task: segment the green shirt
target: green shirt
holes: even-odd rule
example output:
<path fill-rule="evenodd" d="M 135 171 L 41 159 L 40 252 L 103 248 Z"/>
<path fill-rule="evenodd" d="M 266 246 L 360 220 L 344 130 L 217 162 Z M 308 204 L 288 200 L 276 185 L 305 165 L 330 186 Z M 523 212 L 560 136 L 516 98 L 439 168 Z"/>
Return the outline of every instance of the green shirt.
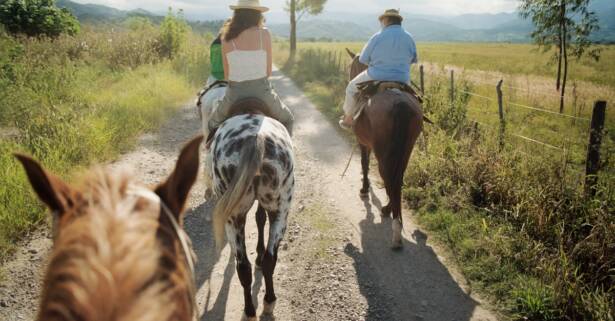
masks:
<path fill-rule="evenodd" d="M 224 73 L 223 56 L 222 49 L 221 36 L 219 35 L 214 41 L 211 45 L 210 50 L 210 56 L 211 72 L 212 76 L 218 80 L 224 80 L 225 77 Z"/>

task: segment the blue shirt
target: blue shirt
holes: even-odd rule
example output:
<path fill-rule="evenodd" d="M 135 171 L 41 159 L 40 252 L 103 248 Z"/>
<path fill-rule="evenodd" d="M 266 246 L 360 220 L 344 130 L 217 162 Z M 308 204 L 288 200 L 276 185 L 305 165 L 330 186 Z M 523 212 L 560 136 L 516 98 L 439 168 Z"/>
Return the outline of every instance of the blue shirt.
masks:
<path fill-rule="evenodd" d="M 384 81 L 396 81 L 406 83 L 410 82 L 410 65 L 418 62 L 416 45 L 412 36 L 399 25 L 391 25 L 376 33 L 369 41 L 363 50 L 360 57 L 360 62 L 368 66 L 368 75 L 375 80 Z"/>

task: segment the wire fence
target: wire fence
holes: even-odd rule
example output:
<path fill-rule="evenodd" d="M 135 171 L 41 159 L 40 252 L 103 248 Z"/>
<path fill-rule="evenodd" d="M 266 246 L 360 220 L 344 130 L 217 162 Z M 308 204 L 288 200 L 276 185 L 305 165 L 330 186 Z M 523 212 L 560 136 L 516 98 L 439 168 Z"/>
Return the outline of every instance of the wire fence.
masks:
<path fill-rule="evenodd" d="M 470 120 L 486 128 L 493 129 L 497 131 L 508 130 L 502 137 L 513 137 L 526 143 L 555 151 L 559 153 L 568 154 L 573 147 L 578 151 L 588 150 L 589 143 L 581 143 L 577 140 L 570 141 L 569 136 L 561 145 L 546 141 L 525 133 L 511 132 L 504 124 L 512 119 L 504 119 L 509 116 L 503 112 L 504 102 L 504 94 L 501 87 L 494 91 L 494 96 L 476 92 L 461 86 L 456 87 L 453 74 L 460 69 L 450 68 L 447 70 L 443 69 L 445 73 L 451 72 L 451 103 L 455 103 L 455 93 L 461 93 L 489 102 L 489 104 L 498 105 L 500 126 L 492 126 L 472 119 Z M 545 96 L 562 98 L 561 94 L 548 90 L 537 88 L 531 88 L 528 81 L 528 88 L 524 88 L 510 84 L 505 85 L 508 90 L 505 104 L 507 109 L 514 108 L 520 110 L 525 110 L 551 117 L 572 120 L 575 127 L 580 128 L 575 134 L 580 138 L 590 140 L 582 133 L 587 132 L 589 137 L 592 132 L 592 128 L 583 126 L 579 127 L 576 122 L 582 122 L 588 125 L 592 124 L 592 119 L 578 115 L 572 115 L 541 107 L 519 101 L 514 99 L 513 90 L 535 95 L 539 98 Z M 345 52 L 319 49 L 308 49 L 303 52 L 303 58 L 318 67 L 321 71 L 341 75 L 348 75 L 350 68 L 350 60 Z M 478 84 L 495 88 L 495 84 L 501 79 L 493 80 L 493 82 L 473 77 L 463 79 L 463 81 L 472 84 Z M 425 80 L 424 68 L 420 68 L 421 85 L 415 85 L 423 92 L 425 101 L 431 101 L 429 94 L 425 95 Z M 574 109 L 576 114 L 576 89 L 563 97 L 570 99 L 569 94 L 574 100 Z M 558 138 L 562 138 L 557 125 L 547 129 L 552 131 Z M 521 121 L 516 125 L 528 125 Z M 523 126 L 522 130 L 528 129 L 530 126 Z M 529 153 L 528 156 L 536 156 Z M 472 110 L 471 106 L 468 110 Z"/>

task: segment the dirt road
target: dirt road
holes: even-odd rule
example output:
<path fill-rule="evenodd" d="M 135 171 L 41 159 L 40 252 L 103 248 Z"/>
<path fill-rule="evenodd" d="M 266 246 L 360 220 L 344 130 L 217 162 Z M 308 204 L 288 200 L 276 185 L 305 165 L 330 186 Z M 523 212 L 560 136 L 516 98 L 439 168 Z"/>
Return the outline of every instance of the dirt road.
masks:
<path fill-rule="evenodd" d="M 360 160 L 355 155 L 345 179 L 340 178 L 352 147 L 285 76 L 276 71 L 272 81 L 278 92 L 295 114 L 295 148 L 298 185 L 286 239 L 281 248 L 280 259 L 275 275 L 277 302 L 275 316 L 276 320 L 497 320 L 496 316 L 485 308 L 469 294 L 463 278 L 455 271 L 454 264 L 443 258 L 413 222 L 409 211 L 405 211 L 404 250 L 397 252 L 389 250 L 391 228 L 389 219 L 380 219 L 379 208 L 387 199 L 376 183 L 369 201 L 362 201 L 358 194 L 360 186 Z M 211 226 L 207 219 L 212 205 L 203 201 L 203 185 L 197 184 L 192 194 L 186 226 L 198 256 L 197 272 L 198 302 L 202 310 L 202 320 L 240 320 L 243 310 L 242 290 L 227 246 L 218 258 L 214 254 Z M 15 259 L 6 265 L 5 280 L 0 283 L 0 320 L 31 320 L 35 317 L 40 275 L 51 243 L 46 231 L 42 231 L 21 248 Z M 156 134 L 143 137 L 135 151 L 122 157 L 114 166 L 131 166 L 146 183 L 156 183 L 170 171 L 182 143 L 200 132 L 200 123 L 191 106 L 187 107 Z M 249 219 L 247 228 L 248 246 L 252 262 L 255 257 L 256 227 L 253 219 Z M 258 294 L 258 306 L 262 305 L 264 287 L 260 273 L 256 270 L 253 293 Z"/>

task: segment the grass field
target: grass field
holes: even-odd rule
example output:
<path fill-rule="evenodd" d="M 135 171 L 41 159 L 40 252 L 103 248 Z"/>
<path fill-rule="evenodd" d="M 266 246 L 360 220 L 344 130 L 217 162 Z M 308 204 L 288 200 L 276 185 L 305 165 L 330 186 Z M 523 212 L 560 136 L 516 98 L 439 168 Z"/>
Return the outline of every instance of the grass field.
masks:
<path fill-rule="evenodd" d="M 88 30 L 74 37 L 64 36 L 56 40 L 15 38 L 0 32 L 0 136 L 0 262 L 10 256 L 18 240 L 46 220 L 45 210 L 33 194 L 22 169 L 11 154 L 21 152 L 33 155 L 49 169 L 70 180 L 73 174 L 94 163 L 109 161 L 131 148 L 142 133 L 156 129 L 192 97 L 207 74 L 209 61 L 207 44 L 211 39 L 188 32 L 184 36 L 186 41 L 194 44 L 182 46 L 171 58 L 159 55 L 159 28 L 149 24 L 137 29 L 127 29 L 120 25 L 113 31 Z"/>
<path fill-rule="evenodd" d="M 604 162 L 600 178 L 599 195 L 591 200 L 583 195 L 583 174 L 588 128 L 587 120 L 571 118 L 520 107 L 512 104 L 532 106 L 552 112 L 557 110 L 558 97 L 553 97 L 553 82 L 544 66 L 529 69 L 536 73 L 525 74 L 514 66 L 523 64 L 525 60 L 538 66 L 548 59 L 532 51 L 528 45 L 450 44 L 418 44 L 426 68 L 425 111 L 437 126 L 427 126 L 405 176 L 404 196 L 409 206 L 415 209 L 419 222 L 454 253 L 463 272 L 473 285 L 487 295 L 508 318 L 516 320 L 614 320 L 615 294 L 615 246 L 615 167 L 613 163 L 615 155 L 615 113 L 607 113 L 607 135 L 602 149 Z M 338 117 L 348 78 L 343 68 L 350 60 L 343 50 L 346 46 L 358 51 L 360 44 L 302 43 L 294 64 L 287 64 L 287 44 L 278 43 L 275 60 L 333 122 Z M 607 99 L 613 107 L 613 82 L 591 82 L 611 61 L 605 61 L 603 67 L 587 64 L 575 72 L 576 94 L 568 96 L 565 114 L 588 119 L 594 99 Z M 499 119 L 494 84 L 503 77 L 506 126 L 505 145 L 500 149 L 498 137 Z M 455 95 L 451 102 L 449 68 L 456 70 Z M 542 141 L 548 145 L 531 142 L 514 135 L 524 136 Z M 605 57 L 614 53 L 615 47 L 605 49 Z"/>

